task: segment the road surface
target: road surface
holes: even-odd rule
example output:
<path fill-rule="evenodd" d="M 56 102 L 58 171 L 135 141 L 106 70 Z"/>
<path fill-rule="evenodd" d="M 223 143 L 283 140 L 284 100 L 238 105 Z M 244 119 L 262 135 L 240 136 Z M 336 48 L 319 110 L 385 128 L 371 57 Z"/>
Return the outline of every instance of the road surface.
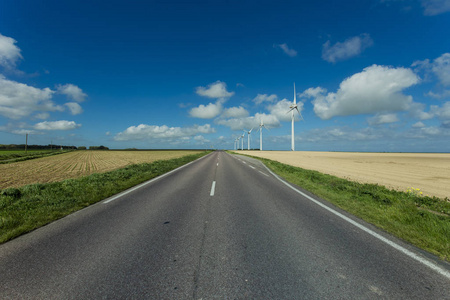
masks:
<path fill-rule="evenodd" d="M 0 299 L 342 299 L 450 299 L 450 265 L 394 238 L 310 195 L 302 196 L 300 188 L 287 186 L 258 161 L 245 157 L 218 151 L 140 187 L 92 206 L 0 246 Z"/>

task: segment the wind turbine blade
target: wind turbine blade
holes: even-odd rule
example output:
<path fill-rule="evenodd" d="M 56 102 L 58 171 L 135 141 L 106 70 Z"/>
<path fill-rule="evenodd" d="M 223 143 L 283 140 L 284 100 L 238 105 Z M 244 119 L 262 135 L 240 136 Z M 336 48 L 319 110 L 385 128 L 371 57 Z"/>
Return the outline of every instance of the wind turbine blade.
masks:
<path fill-rule="evenodd" d="M 296 103 L 296 95 L 295 82 L 294 83 L 294 106 Z"/>
<path fill-rule="evenodd" d="M 304 121 L 304 119 L 301 113 L 298 109 L 299 108 L 296 108 L 299 115 L 300 115 L 302 121 L 303 119 Z"/>

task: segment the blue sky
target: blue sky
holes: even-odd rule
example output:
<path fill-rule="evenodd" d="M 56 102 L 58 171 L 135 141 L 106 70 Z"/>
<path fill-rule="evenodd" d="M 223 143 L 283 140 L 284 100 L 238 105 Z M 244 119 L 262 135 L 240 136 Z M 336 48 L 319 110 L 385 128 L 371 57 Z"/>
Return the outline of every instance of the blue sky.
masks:
<path fill-rule="evenodd" d="M 261 118 L 270 131 L 263 131 L 264 150 L 290 150 L 291 116 L 287 112 L 294 96 L 293 85 L 295 81 L 299 108 L 304 118 L 295 122 L 295 150 L 339 151 L 450 152 L 450 0 L 275 1 L 64 1 L 2 0 L 0 4 L 0 144 L 23 143 L 28 132 L 30 144 L 59 144 L 80 146 L 103 145 L 113 148 L 233 148 L 235 138 L 242 134 L 242 130 L 258 127 Z M 252 147 L 259 147 L 259 133 L 252 132 Z"/>

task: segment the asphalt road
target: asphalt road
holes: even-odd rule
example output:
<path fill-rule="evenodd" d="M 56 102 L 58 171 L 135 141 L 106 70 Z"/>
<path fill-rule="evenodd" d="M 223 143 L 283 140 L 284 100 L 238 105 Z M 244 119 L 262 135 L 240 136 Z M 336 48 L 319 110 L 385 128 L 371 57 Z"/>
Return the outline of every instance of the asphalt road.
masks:
<path fill-rule="evenodd" d="M 279 180 L 258 161 L 248 158 L 217 151 L 201 159 L 119 197 L 111 198 L 0 246 L 0 299 L 445 299 L 450 299 L 450 266 L 432 256 L 392 237 L 314 197 L 309 199 Z"/>

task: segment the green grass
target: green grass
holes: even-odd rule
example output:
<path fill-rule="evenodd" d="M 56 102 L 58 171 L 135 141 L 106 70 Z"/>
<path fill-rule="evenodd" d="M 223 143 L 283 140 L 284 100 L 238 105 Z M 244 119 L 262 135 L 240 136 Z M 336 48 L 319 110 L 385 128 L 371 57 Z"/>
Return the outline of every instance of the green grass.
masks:
<path fill-rule="evenodd" d="M 174 159 L 157 161 L 150 163 L 133 165 L 109 172 L 93 174 L 89 176 L 52 183 L 27 185 L 19 188 L 9 188 L 0 191 L 0 244 L 22 234 L 33 230 L 85 207 L 109 197 L 145 181 L 165 173 L 205 155 L 210 152 L 203 152 Z"/>
<path fill-rule="evenodd" d="M 441 199 L 434 197 L 427 197 L 412 193 L 390 190 L 382 186 L 374 184 L 361 184 L 318 172 L 291 166 L 270 160 L 253 157 L 262 161 L 273 171 L 288 181 L 301 187 L 364 220 L 408 242 L 432 253 L 445 260 L 450 261 L 450 202 L 446 199 Z"/>
<path fill-rule="evenodd" d="M 12 163 L 15 162 L 28 160 L 38 158 L 55 155 L 68 152 L 73 150 L 62 150 L 64 151 L 58 150 L 29 150 L 26 152 L 23 150 L 0 150 L 0 164 Z"/>

